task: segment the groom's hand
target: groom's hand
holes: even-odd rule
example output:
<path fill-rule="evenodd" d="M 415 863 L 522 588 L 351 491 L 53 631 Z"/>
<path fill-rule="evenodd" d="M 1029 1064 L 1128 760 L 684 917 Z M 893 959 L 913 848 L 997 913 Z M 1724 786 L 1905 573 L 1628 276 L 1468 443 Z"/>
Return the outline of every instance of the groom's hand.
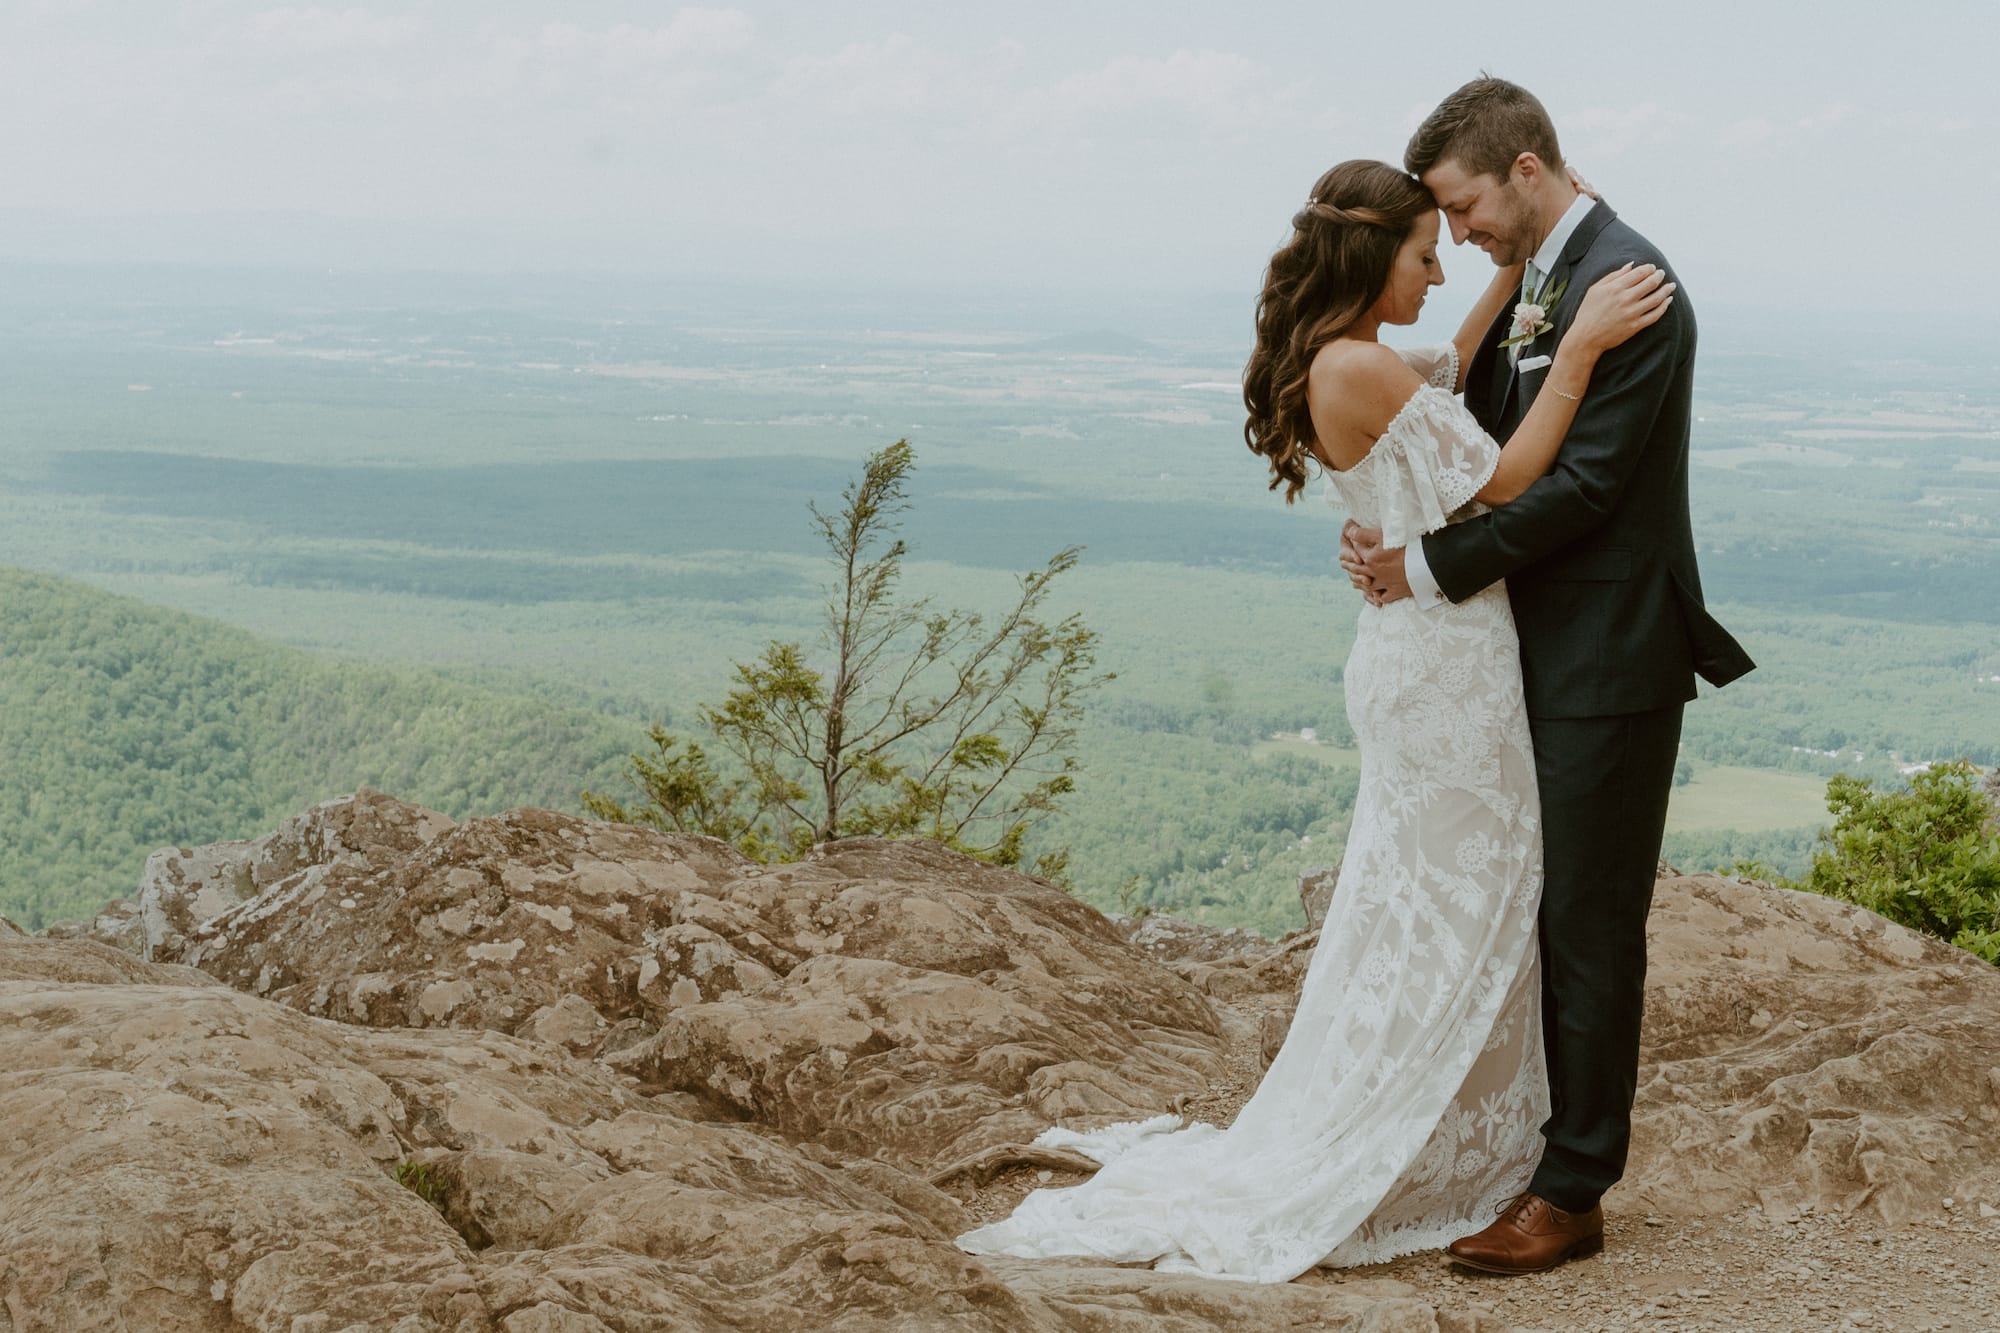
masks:
<path fill-rule="evenodd" d="M 1380 606 L 1412 595 L 1404 569 L 1404 552 L 1402 548 L 1387 549 L 1381 546 L 1381 530 L 1364 528 L 1350 518 L 1343 526 L 1339 560 L 1354 586 L 1361 591 L 1371 605 Z"/>

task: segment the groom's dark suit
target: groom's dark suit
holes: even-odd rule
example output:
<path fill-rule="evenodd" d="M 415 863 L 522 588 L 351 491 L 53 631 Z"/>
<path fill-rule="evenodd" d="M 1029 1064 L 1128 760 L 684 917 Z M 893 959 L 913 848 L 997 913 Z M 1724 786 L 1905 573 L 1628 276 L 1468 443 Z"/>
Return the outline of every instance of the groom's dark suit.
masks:
<path fill-rule="evenodd" d="M 1696 322 L 1684 288 L 1660 322 L 1600 358 L 1553 468 L 1510 504 L 1426 535 L 1423 557 L 1444 595 L 1456 603 L 1504 577 L 1516 620 L 1543 813 L 1545 882 L 1540 920 L 1545 1031 L 1553 1112 L 1544 1128 L 1545 1152 L 1530 1189 L 1564 1210 L 1586 1210 L 1622 1175 L 1629 1143 L 1645 971 L 1645 930 L 1685 702 L 1696 696 L 1696 674 L 1719 686 L 1753 669 L 1750 657 L 1704 609 L 1690 526 L 1687 477 Z M 1668 267 L 1659 252 L 1600 201 L 1582 218 L 1547 279 L 1568 284 L 1551 318 L 1555 329 L 1521 351 L 1522 361 L 1553 353 L 1591 283 L 1629 261 Z M 1547 368 L 1518 373 L 1500 343 L 1511 317 L 1505 313 L 1488 332 L 1468 371 L 1464 401 L 1495 438 L 1508 440 L 1542 387 Z"/>

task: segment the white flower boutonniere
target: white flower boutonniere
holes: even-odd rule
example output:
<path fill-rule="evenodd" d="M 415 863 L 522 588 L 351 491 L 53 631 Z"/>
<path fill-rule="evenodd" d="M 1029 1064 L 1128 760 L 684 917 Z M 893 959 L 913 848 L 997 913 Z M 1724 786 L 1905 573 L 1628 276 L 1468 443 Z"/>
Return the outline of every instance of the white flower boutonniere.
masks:
<path fill-rule="evenodd" d="M 1518 347 L 1534 341 L 1538 336 L 1554 328 L 1549 316 L 1567 288 L 1567 279 L 1559 283 L 1547 283 L 1528 300 L 1518 303 L 1514 308 L 1508 337 L 1499 345 L 1503 347 Z"/>

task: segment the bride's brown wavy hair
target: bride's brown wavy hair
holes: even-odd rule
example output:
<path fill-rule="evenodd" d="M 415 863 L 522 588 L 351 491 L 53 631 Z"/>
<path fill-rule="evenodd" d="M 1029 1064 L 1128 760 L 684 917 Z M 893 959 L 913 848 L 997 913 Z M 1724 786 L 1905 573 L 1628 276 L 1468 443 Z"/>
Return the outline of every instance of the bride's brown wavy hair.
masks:
<path fill-rule="evenodd" d="M 1270 460 L 1272 490 L 1283 484 L 1288 505 L 1304 489 L 1314 433 L 1307 406 L 1307 374 L 1317 351 L 1352 326 L 1374 303 L 1386 287 L 1396 252 L 1423 214 L 1437 208 L 1432 194 L 1418 179 L 1382 162 L 1352 159 L 1328 170 L 1311 189 L 1308 203 L 1292 218 L 1293 236 L 1271 257 L 1256 307 L 1256 345 L 1244 371 L 1245 437 L 1248 448 Z"/>

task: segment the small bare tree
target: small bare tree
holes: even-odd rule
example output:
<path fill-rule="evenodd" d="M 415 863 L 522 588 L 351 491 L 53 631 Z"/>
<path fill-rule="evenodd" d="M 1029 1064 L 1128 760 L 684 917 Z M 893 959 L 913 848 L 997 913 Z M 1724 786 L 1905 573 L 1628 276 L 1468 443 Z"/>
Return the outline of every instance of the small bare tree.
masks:
<path fill-rule="evenodd" d="M 822 638 L 823 666 L 811 663 L 800 644 L 773 641 L 756 661 L 735 666 L 735 686 L 721 706 L 700 708 L 701 721 L 736 773 L 726 777 L 701 746 L 654 727 L 652 756 L 632 755 L 629 775 L 645 801 L 633 810 L 592 791 L 582 794 L 586 807 L 599 817 L 726 838 L 762 860 L 797 858 L 817 843 L 863 834 L 927 837 L 1001 865 L 1019 864 L 1027 830 L 1074 786 L 1073 746 L 1085 696 L 1114 676 L 1094 671 L 1097 637 L 1074 613 L 1051 626 L 1040 617 L 1053 580 L 1076 565 L 1080 548 L 1069 547 L 1023 578 L 1015 604 L 997 619 L 896 596 L 906 544 L 898 535 L 914 453 L 905 440 L 869 456 L 860 479 L 846 488 L 837 514 L 809 507 L 835 567 Z M 1035 872 L 1062 878 L 1066 853 L 1038 859 Z"/>

